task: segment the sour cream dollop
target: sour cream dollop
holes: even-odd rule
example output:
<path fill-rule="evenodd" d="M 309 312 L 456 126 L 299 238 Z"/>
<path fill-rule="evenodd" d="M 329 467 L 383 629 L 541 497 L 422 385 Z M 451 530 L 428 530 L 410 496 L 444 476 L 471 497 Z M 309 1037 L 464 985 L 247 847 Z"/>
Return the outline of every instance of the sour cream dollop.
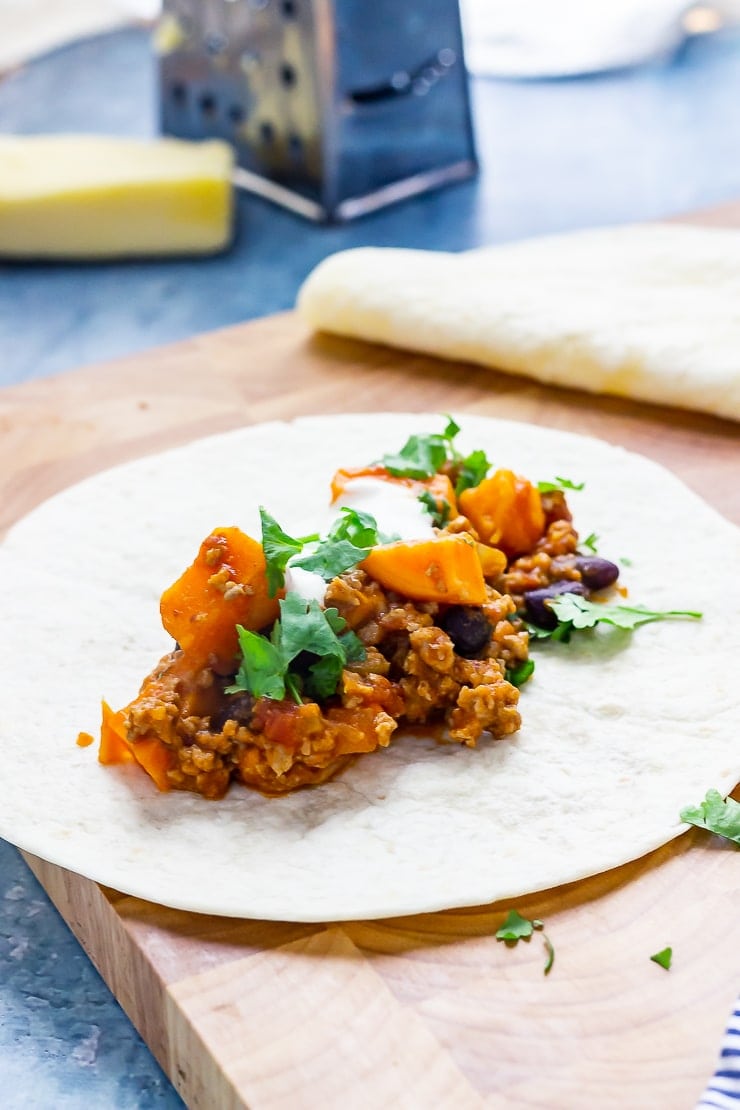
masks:
<path fill-rule="evenodd" d="M 430 515 L 418 498 L 417 492 L 407 486 L 372 477 L 359 477 L 349 481 L 344 491 L 335 504 L 337 508 L 346 507 L 369 513 L 375 518 L 380 532 L 389 535 L 396 535 L 402 540 L 408 541 L 434 537 L 434 532 Z"/>
<path fill-rule="evenodd" d="M 338 516 L 341 508 L 346 507 L 371 514 L 376 520 L 379 532 L 408 541 L 433 537 L 434 531 L 429 514 L 418 499 L 418 495 L 414 490 L 402 485 L 371 477 L 361 477 L 349 481 L 343 493 L 332 507 Z M 285 574 L 285 587 L 287 592 L 296 594 L 308 602 L 315 600 L 324 605 L 327 584 L 319 574 L 291 564 L 289 560 Z"/>

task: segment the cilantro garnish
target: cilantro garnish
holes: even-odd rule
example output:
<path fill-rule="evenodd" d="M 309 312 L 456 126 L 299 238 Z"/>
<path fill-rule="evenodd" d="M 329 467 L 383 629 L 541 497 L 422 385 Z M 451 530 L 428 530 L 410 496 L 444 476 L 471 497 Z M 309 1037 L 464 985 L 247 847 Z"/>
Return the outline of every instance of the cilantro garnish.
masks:
<path fill-rule="evenodd" d="M 486 477 L 491 465 L 484 450 L 480 449 L 474 451 L 466 457 L 459 460 L 459 466 L 455 492 L 457 497 L 468 488 L 477 487 Z"/>
<path fill-rule="evenodd" d="M 535 669 L 535 663 L 533 659 L 528 659 L 512 667 L 507 669 L 505 677 L 510 683 L 518 688 L 522 686 L 531 676 Z"/>
<path fill-rule="evenodd" d="M 582 546 L 588 549 L 595 554 L 598 552 L 597 544 L 599 538 L 597 534 L 592 532 L 585 539 L 582 544 Z"/>
<path fill-rule="evenodd" d="M 672 948 L 669 946 L 659 952 L 650 956 L 650 960 L 658 964 L 666 970 L 670 970 L 672 959 Z"/>
<path fill-rule="evenodd" d="M 677 618 L 700 619 L 703 614 L 693 611 L 652 611 L 643 606 L 629 606 L 594 603 L 577 594 L 566 593 L 548 600 L 546 605 L 556 616 L 558 623 L 555 629 L 549 631 L 531 623 L 527 625 L 532 639 L 551 639 L 568 643 L 572 632 L 592 628 L 599 624 L 606 624 L 625 630 L 633 630 L 643 624 Z"/>
<path fill-rule="evenodd" d="M 346 631 L 346 622 L 333 607 L 323 611 L 316 600 L 307 601 L 295 594 L 288 594 L 280 603 L 280 618 L 276 621 L 269 638 L 237 626 L 242 659 L 233 684 L 226 689 L 227 694 L 247 691 L 254 696 L 282 700 L 288 694 L 300 704 L 302 691 L 320 700 L 335 693 L 345 664 L 365 658 L 365 649 L 358 637 L 351 631 Z"/>
<path fill-rule="evenodd" d="M 707 793 L 704 801 L 696 807 L 688 807 L 682 810 L 680 816 L 682 821 L 705 829 L 740 845 L 740 804 L 729 797 L 724 801 L 721 794 L 715 789 L 710 789 Z"/>
<path fill-rule="evenodd" d="M 557 475 L 553 481 L 541 481 L 537 483 L 537 488 L 540 493 L 561 492 L 568 490 L 577 491 L 582 491 L 585 487 L 585 482 L 575 483 L 571 480 Z"/>
<path fill-rule="evenodd" d="M 387 543 L 398 537 L 384 535 L 378 531 L 375 519 L 371 514 L 344 507 L 325 538 L 321 539 L 318 533 L 300 538 L 294 538 L 285 533 L 277 522 L 264 508 L 260 509 L 262 525 L 262 539 L 270 596 L 274 596 L 284 585 L 287 563 L 318 574 L 328 581 L 361 562 L 372 548 L 382 543 Z M 301 555 L 305 545 L 318 541 L 318 546 L 308 554 Z"/>
<path fill-rule="evenodd" d="M 619 557 L 619 562 L 623 565 L 627 567 L 633 567 L 633 562 L 630 558 L 625 556 Z"/>
<path fill-rule="evenodd" d="M 264 508 L 260 507 L 260 516 L 262 528 L 262 545 L 266 561 L 266 569 L 269 594 L 271 598 L 284 586 L 284 572 L 289 559 L 300 552 L 308 538 L 302 540 L 291 537 L 285 533 L 277 522 Z"/>
<path fill-rule="evenodd" d="M 516 910 L 510 910 L 503 924 L 497 931 L 495 935 L 497 940 L 502 940 L 512 947 L 521 939 L 528 940 L 535 930 L 542 931 L 544 927 L 543 921 L 536 919 L 530 920 L 521 916 Z M 543 973 L 548 975 L 554 963 L 554 947 L 546 934 L 542 932 L 543 940 L 547 954 L 547 958 Z"/>
<path fill-rule="evenodd" d="M 465 457 L 455 448 L 454 441 L 461 428 L 448 414 L 446 426 L 441 434 L 411 435 L 399 452 L 384 455 L 380 461 L 390 474 L 396 477 L 408 477 L 418 479 L 428 478 L 439 472 L 446 464 L 450 464 L 457 476 L 455 491 L 458 496 L 465 490 L 477 486 L 486 477 L 491 465 L 484 450 L 475 450 Z"/>
<path fill-rule="evenodd" d="M 442 434 L 420 435 L 411 435 L 397 454 L 385 454 L 381 460 L 384 467 L 395 477 L 408 477 L 418 479 L 423 479 L 431 477 L 438 472 L 449 458 L 454 455 L 453 440 L 460 428 L 450 419 Z"/>
<path fill-rule="evenodd" d="M 515 910 L 510 910 L 503 924 L 497 931 L 495 935 L 497 940 L 503 940 L 509 942 L 515 942 L 521 939 L 530 937 L 533 933 L 534 925 L 533 921 L 523 917 Z"/>
<path fill-rule="evenodd" d="M 418 500 L 422 503 L 429 513 L 432 519 L 432 523 L 439 528 L 443 528 L 449 520 L 451 513 L 451 507 L 448 501 L 443 498 L 438 502 L 430 490 L 426 490 L 418 496 Z"/>

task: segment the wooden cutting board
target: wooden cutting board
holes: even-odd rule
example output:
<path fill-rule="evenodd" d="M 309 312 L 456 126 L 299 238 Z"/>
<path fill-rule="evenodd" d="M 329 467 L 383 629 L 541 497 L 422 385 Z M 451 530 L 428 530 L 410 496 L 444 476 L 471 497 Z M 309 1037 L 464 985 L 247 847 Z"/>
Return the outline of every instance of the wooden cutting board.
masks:
<path fill-rule="evenodd" d="M 694 831 L 651 855 L 607 874 L 516 902 L 521 914 L 542 918 L 556 950 L 555 967 L 546 979 L 542 937 L 510 949 L 493 938 L 509 906 L 498 905 L 392 920 L 320 926 L 221 919 L 173 911 L 117 893 L 32 857 L 27 860 L 190 1107 L 262 1110 L 305 1108 L 610 1108 L 690 1110 L 714 1066 L 719 1042 L 740 983 L 740 950 L 737 943 L 740 853 Z M 642 452 L 667 465 L 729 518 L 740 523 L 740 427 L 717 419 L 539 386 L 526 380 L 366 345 L 309 336 L 294 315 L 285 314 L 127 359 L 0 392 L 0 531 L 53 492 L 108 465 L 243 424 L 306 413 L 397 410 L 467 411 L 528 421 L 595 435 Z M 675 961 L 668 973 L 648 958 L 669 944 Z M 721 217 L 740 226 L 739 208 Z"/>

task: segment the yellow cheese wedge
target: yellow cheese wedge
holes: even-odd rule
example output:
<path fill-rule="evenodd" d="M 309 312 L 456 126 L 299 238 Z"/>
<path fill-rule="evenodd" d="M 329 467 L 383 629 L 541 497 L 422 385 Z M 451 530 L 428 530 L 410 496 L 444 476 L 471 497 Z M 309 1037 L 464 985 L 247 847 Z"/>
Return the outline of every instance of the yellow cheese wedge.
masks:
<path fill-rule="evenodd" d="M 85 259 L 217 252 L 229 245 L 232 232 L 232 149 L 224 142 L 189 143 L 171 139 L 141 140 L 97 136 L 51 135 L 47 136 L 0 136 L 0 256 L 14 258 L 56 258 Z"/>

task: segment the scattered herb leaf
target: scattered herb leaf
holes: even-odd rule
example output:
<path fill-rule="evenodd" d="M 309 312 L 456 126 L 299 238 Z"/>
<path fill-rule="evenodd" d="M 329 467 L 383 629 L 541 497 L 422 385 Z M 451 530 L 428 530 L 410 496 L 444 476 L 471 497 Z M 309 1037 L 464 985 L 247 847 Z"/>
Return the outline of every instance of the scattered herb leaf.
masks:
<path fill-rule="evenodd" d="M 277 522 L 264 508 L 260 507 L 260 517 L 262 529 L 262 545 L 265 556 L 269 595 L 273 598 L 283 586 L 285 569 L 289 559 L 300 552 L 304 545 L 304 541 L 291 537 L 285 533 Z"/>
<path fill-rule="evenodd" d="M 506 670 L 506 679 L 513 685 L 519 688 L 530 678 L 535 669 L 535 660 L 528 659 Z"/>
<path fill-rule="evenodd" d="M 627 567 L 633 567 L 633 561 L 629 557 L 621 556 L 618 561 L 623 565 Z"/>
<path fill-rule="evenodd" d="M 515 910 L 510 910 L 503 924 L 497 931 L 495 935 L 497 940 L 504 940 L 508 946 L 514 946 L 521 939 L 527 940 L 531 937 L 534 930 L 542 931 L 544 927 L 544 922 L 539 919 L 530 920 L 523 917 Z M 546 951 L 547 957 L 543 973 L 548 975 L 554 963 L 554 947 L 546 934 L 542 932 L 542 936 Z"/>
<path fill-rule="evenodd" d="M 669 946 L 659 952 L 650 956 L 649 959 L 667 970 L 670 970 L 672 959 L 672 948 Z"/>
<path fill-rule="evenodd" d="M 547 959 L 544 968 L 543 973 L 546 977 L 551 970 L 554 964 L 555 954 L 554 947 L 548 936 L 543 933 L 543 939 L 547 954 Z"/>
<path fill-rule="evenodd" d="M 557 475 L 553 481 L 542 481 L 537 483 L 537 488 L 540 493 L 544 493 L 569 490 L 580 491 L 585 488 L 585 482 L 575 483 L 571 480 Z"/>
<path fill-rule="evenodd" d="M 680 816 L 682 821 L 705 829 L 740 845 L 740 804 L 729 797 L 725 801 L 717 790 L 711 789 L 707 793 L 704 801 L 696 807 L 688 807 L 682 810 Z"/>
<path fill-rule="evenodd" d="M 533 922 L 523 917 L 515 910 L 510 910 L 503 924 L 497 931 L 495 935 L 497 940 L 503 940 L 509 942 L 516 942 L 520 939 L 530 937 L 533 931 Z"/>
<path fill-rule="evenodd" d="M 450 518 L 451 512 L 451 507 L 447 499 L 442 499 L 438 502 L 430 490 L 426 490 L 419 495 L 418 500 L 422 503 L 429 513 L 432 519 L 432 523 L 439 528 L 444 528 Z"/>
<path fill-rule="evenodd" d="M 593 532 L 583 541 L 582 546 L 586 548 L 595 554 L 598 552 L 597 544 L 599 538 L 597 534 Z"/>
<path fill-rule="evenodd" d="M 559 620 L 556 628 L 550 631 L 541 629 L 530 623 L 526 624 L 533 639 L 547 639 L 568 642 L 572 632 L 592 628 L 599 624 L 608 624 L 621 629 L 630 631 L 644 624 L 669 619 L 701 619 L 702 613 L 694 611 L 652 611 L 643 606 L 629 606 L 594 603 L 579 595 L 573 594 L 564 594 L 547 601 L 547 605 Z"/>

